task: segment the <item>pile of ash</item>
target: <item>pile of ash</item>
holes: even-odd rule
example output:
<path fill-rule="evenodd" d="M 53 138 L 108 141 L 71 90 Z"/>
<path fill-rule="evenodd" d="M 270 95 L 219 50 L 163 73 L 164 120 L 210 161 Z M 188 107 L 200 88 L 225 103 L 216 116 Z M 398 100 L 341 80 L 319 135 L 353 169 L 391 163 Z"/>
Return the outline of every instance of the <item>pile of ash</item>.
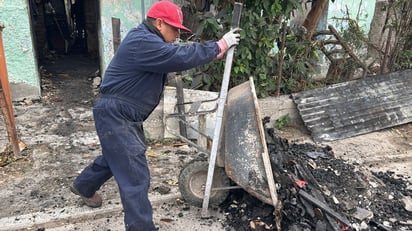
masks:
<path fill-rule="evenodd" d="M 318 231 L 337 230 L 411 230 L 412 224 L 412 212 L 405 201 L 409 200 L 412 196 L 412 191 L 406 176 L 395 175 L 391 172 L 370 172 L 357 165 L 351 164 L 342 159 L 335 158 L 331 146 L 319 146 L 309 143 L 301 144 L 290 142 L 286 139 L 278 137 L 273 129 L 266 129 L 266 139 L 273 172 L 278 188 L 278 195 L 280 203 L 275 210 L 273 206 L 263 203 L 243 190 L 233 190 L 226 201 L 221 205 L 221 209 L 227 214 L 227 230 L 314 230 Z"/>

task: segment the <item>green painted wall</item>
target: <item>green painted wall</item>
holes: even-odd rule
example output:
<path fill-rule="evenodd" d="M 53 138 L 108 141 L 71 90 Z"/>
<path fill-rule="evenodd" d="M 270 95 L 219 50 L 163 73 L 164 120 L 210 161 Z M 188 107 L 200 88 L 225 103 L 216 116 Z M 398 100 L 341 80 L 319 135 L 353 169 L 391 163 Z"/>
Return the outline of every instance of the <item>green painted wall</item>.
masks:
<path fill-rule="evenodd" d="M 337 21 L 333 18 L 345 18 L 349 15 L 352 20 L 358 18 L 358 23 L 367 34 L 370 28 L 371 21 L 374 13 L 375 5 L 376 0 L 335 0 L 334 3 L 329 2 L 328 17 L 328 23 L 334 25 L 337 29 L 339 26 L 340 20 Z"/>
<path fill-rule="evenodd" d="M 31 34 L 30 20 L 26 0 L 0 0 L 0 20 L 5 27 L 2 34 L 9 80 L 13 99 L 20 98 L 29 98 L 34 97 L 36 98 L 40 96 L 40 82 L 37 70 L 37 63 L 35 58 Z M 23 92 L 21 91 L 20 87 L 24 88 Z M 21 96 L 22 93 L 28 97 Z"/>
<path fill-rule="evenodd" d="M 37 63 L 33 46 L 28 5 L 28 0 L 0 0 L 0 20 L 5 26 L 2 34 L 10 86 L 14 100 L 18 100 L 22 98 L 35 98 L 40 96 L 40 78 L 37 69 Z M 141 23 L 152 3 L 158 0 L 100 0 L 99 46 L 101 69 L 103 74 L 114 53 L 112 27 L 112 17 L 121 19 L 121 37 L 123 38 L 130 29 Z M 335 17 L 344 17 L 347 8 L 352 18 L 358 14 L 360 0 L 337 0 L 329 5 L 328 21 Z M 363 0 L 360 9 L 360 22 L 366 31 L 369 31 L 370 22 L 373 16 L 375 0 Z"/>
<path fill-rule="evenodd" d="M 141 23 L 147 11 L 150 7 L 152 3 L 156 2 L 158 0 L 144 0 L 143 5 L 142 1 L 132 0 L 103 0 L 100 2 L 101 14 L 101 24 L 99 41 L 100 45 L 101 62 L 102 72 L 104 72 L 112 57 L 114 53 L 113 43 L 112 24 L 112 18 L 119 18 L 121 22 L 120 25 L 121 37 L 124 38 L 129 30 L 134 27 L 135 27 Z M 142 11 L 142 5 L 144 8 Z"/>
<path fill-rule="evenodd" d="M 28 4 L 28 0 L 0 0 L 0 21 L 5 27 L 2 34 L 9 80 L 12 93 L 13 100 L 20 100 L 24 98 L 37 98 L 41 96 L 40 79 L 37 61 L 33 45 Z M 131 28 L 136 26 L 141 23 L 148 9 L 156 0 L 100 0 L 100 7 L 99 46 L 102 71 L 103 73 L 114 54 L 113 44 L 112 25 L 111 21 L 112 17 L 121 19 L 121 36 L 124 37 Z"/>

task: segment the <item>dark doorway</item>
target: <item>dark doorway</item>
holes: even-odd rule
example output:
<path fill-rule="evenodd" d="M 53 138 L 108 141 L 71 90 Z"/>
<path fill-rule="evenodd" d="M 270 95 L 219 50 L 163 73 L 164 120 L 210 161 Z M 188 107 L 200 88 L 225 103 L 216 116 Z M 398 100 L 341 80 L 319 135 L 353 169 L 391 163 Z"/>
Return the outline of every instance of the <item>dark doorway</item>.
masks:
<path fill-rule="evenodd" d="M 32 21 L 32 29 L 37 58 L 41 61 L 50 54 L 63 55 L 78 55 L 80 54 L 95 57 L 99 56 L 98 36 L 99 12 L 99 0 L 29 0 L 30 4 L 30 10 Z"/>
<path fill-rule="evenodd" d="M 68 98 L 63 100 L 73 100 L 80 103 L 82 99 L 90 97 L 93 78 L 98 76 L 100 72 L 99 60 L 98 27 L 100 23 L 99 0 L 28 0 L 30 8 L 33 44 L 37 61 L 41 85 L 42 85 L 42 95 L 46 85 L 52 85 L 60 91 L 64 92 L 73 88 L 76 93 L 72 95 L 64 94 Z"/>

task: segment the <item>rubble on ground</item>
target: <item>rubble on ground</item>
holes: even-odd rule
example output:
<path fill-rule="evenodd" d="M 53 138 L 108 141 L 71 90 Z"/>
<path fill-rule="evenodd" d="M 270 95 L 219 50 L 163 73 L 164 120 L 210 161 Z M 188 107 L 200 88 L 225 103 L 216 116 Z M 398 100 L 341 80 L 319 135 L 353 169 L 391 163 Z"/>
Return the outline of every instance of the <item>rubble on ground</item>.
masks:
<path fill-rule="evenodd" d="M 278 185 L 278 193 L 281 204 L 275 211 L 273 206 L 265 204 L 241 190 L 234 191 L 222 206 L 227 215 L 227 224 L 236 231 L 249 230 L 280 230 L 305 230 L 410 230 L 412 223 L 411 201 L 412 189 L 408 176 L 396 175 L 392 172 L 369 172 L 361 166 L 353 165 L 342 159 L 335 158 L 332 147 L 326 146 L 320 146 L 310 143 L 297 143 L 291 142 L 284 138 L 277 136 L 274 129 L 266 129 L 266 136 L 273 172 Z"/>

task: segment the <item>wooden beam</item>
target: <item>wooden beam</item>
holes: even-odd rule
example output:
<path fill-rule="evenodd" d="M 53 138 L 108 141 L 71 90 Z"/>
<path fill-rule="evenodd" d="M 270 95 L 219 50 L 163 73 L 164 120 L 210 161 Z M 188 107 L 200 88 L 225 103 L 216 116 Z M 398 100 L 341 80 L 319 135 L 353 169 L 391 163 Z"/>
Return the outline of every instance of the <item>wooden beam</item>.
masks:
<path fill-rule="evenodd" d="M 8 134 L 9 142 L 11 142 L 13 150 L 15 156 L 20 156 L 20 151 L 18 143 L 17 135 L 14 116 L 12 105 L 11 95 L 9 85 L 7 69 L 3 44 L 2 33 L 4 27 L 2 23 L 0 23 L 0 104 L 3 115 L 5 122 Z"/>
<path fill-rule="evenodd" d="M 115 54 L 121 42 L 121 37 L 120 26 L 121 22 L 119 18 L 116 18 L 112 17 L 112 26 L 113 42 L 113 46 L 114 52 Z"/>

